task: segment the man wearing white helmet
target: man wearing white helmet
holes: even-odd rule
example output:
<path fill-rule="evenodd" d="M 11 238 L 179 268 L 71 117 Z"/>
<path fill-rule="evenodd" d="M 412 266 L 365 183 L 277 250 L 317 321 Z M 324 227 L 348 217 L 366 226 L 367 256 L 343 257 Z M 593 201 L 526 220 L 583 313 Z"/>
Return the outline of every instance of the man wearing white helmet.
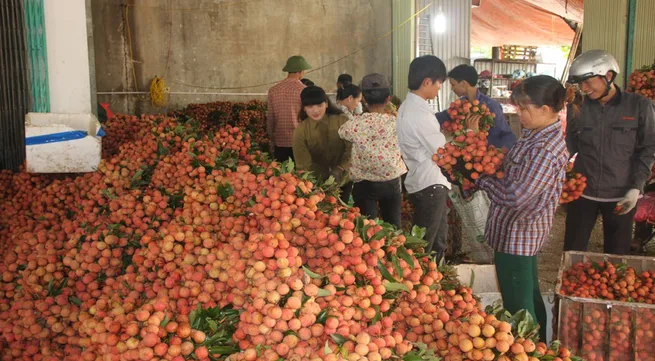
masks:
<path fill-rule="evenodd" d="M 613 56 L 602 50 L 590 50 L 577 57 L 571 65 L 568 82 L 577 84 L 585 96 L 580 107 L 569 106 L 566 140 L 571 155 L 577 154 L 575 162 L 575 171 L 587 176 L 588 184 L 581 198 L 569 204 L 567 212 L 565 241 L 564 250 L 586 251 L 591 233 L 595 225 L 599 212 L 603 220 L 604 242 L 604 252 L 614 254 L 629 254 L 632 239 L 633 219 L 636 204 L 645 184 L 651 174 L 651 168 L 655 160 L 655 103 L 637 94 L 624 92 L 613 82 L 620 69 Z"/>

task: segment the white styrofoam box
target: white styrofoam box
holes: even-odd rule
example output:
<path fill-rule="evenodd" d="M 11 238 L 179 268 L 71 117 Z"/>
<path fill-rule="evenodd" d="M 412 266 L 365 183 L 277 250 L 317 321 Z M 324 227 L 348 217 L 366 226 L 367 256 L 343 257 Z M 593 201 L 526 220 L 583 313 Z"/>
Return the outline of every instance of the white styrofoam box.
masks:
<path fill-rule="evenodd" d="M 499 292 L 499 287 L 497 281 L 495 267 L 494 265 L 462 264 L 455 266 L 460 282 L 465 285 L 471 285 L 471 278 L 473 278 L 472 290 L 475 294 L 489 292 Z"/>
<path fill-rule="evenodd" d="M 96 135 L 102 127 L 94 114 L 68 114 L 46 113 L 27 113 L 25 123 L 25 137 L 53 134 L 71 131 L 84 131 L 89 134 L 84 138 L 58 142 L 26 146 L 26 167 L 28 173 L 83 173 L 95 171 L 101 159 L 101 137 Z"/>
<path fill-rule="evenodd" d="M 497 301 L 502 299 L 498 284 L 494 265 L 473 265 L 463 264 L 455 266 L 460 282 L 465 285 L 470 285 L 474 295 L 480 298 L 483 308 L 493 304 Z M 555 297 L 553 292 L 542 292 L 542 297 L 546 306 L 547 318 L 547 337 L 550 343 L 552 339 L 553 331 L 552 323 L 553 317 L 553 312 Z M 473 284 L 470 283 L 473 274 Z"/>

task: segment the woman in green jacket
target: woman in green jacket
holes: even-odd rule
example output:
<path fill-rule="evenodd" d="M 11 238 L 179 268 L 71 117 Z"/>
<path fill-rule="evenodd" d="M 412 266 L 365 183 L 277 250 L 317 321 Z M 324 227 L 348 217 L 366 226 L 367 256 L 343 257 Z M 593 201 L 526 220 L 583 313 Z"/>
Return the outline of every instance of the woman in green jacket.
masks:
<path fill-rule="evenodd" d="M 338 133 L 339 128 L 349 119 L 337 107 L 330 102 L 324 90 L 319 87 L 311 86 L 304 89 L 301 94 L 301 100 L 302 108 L 300 114 L 300 121 L 293 134 L 293 152 L 297 168 L 301 170 L 312 171 L 321 183 L 332 176 L 338 184 L 343 185 L 341 189 L 341 198 L 344 203 L 348 202 L 352 188 L 352 182 L 348 182 L 348 173 L 351 155 L 351 143 L 341 139 Z"/>

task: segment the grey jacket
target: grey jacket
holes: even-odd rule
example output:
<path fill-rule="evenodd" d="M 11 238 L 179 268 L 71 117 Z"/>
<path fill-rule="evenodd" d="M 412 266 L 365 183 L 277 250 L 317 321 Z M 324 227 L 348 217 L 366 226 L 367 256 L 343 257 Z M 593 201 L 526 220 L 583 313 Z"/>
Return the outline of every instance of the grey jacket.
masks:
<path fill-rule="evenodd" d="M 589 182 L 583 194 L 591 197 L 602 198 L 621 198 L 631 189 L 643 190 L 644 185 L 651 175 L 651 168 L 655 160 L 655 102 L 636 94 L 623 92 L 617 86 L 618 94 L 603 107 L 598 101 L 586 98 L 576 115 L 569 106 L 568 114 L 566 141 L 571 155 L 578 153 L 575 163 L 575 170 L 586 176 Z"/>

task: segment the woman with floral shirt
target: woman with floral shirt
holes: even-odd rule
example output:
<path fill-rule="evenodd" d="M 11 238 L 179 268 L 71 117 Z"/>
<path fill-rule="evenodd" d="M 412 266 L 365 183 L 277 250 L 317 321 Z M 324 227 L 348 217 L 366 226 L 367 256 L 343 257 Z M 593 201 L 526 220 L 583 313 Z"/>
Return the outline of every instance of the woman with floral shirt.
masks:
<path fill-rule="evenodd" d="M 396 120 L 394 116 L 386 113 L 385 109 L 390 99 L 390 86 L 385 76 L 380 74 L 370 74 L 363 78 L 361 84 L 363 95 L 369 109 L 369 113 L 358 116 L 342 125 L 339 130 L 339 134 L 342 139 L 352 143 L 350 177 L 354 181 L 353 194 L 354 205 L 360 209 L 361 213 L 371 218 L 378 218 L 378 205 L 382 220 L 401 228 L 401 208 L 402 196 L 401 175 L 408 171 L 401 158 L 396 131 Z"/>

